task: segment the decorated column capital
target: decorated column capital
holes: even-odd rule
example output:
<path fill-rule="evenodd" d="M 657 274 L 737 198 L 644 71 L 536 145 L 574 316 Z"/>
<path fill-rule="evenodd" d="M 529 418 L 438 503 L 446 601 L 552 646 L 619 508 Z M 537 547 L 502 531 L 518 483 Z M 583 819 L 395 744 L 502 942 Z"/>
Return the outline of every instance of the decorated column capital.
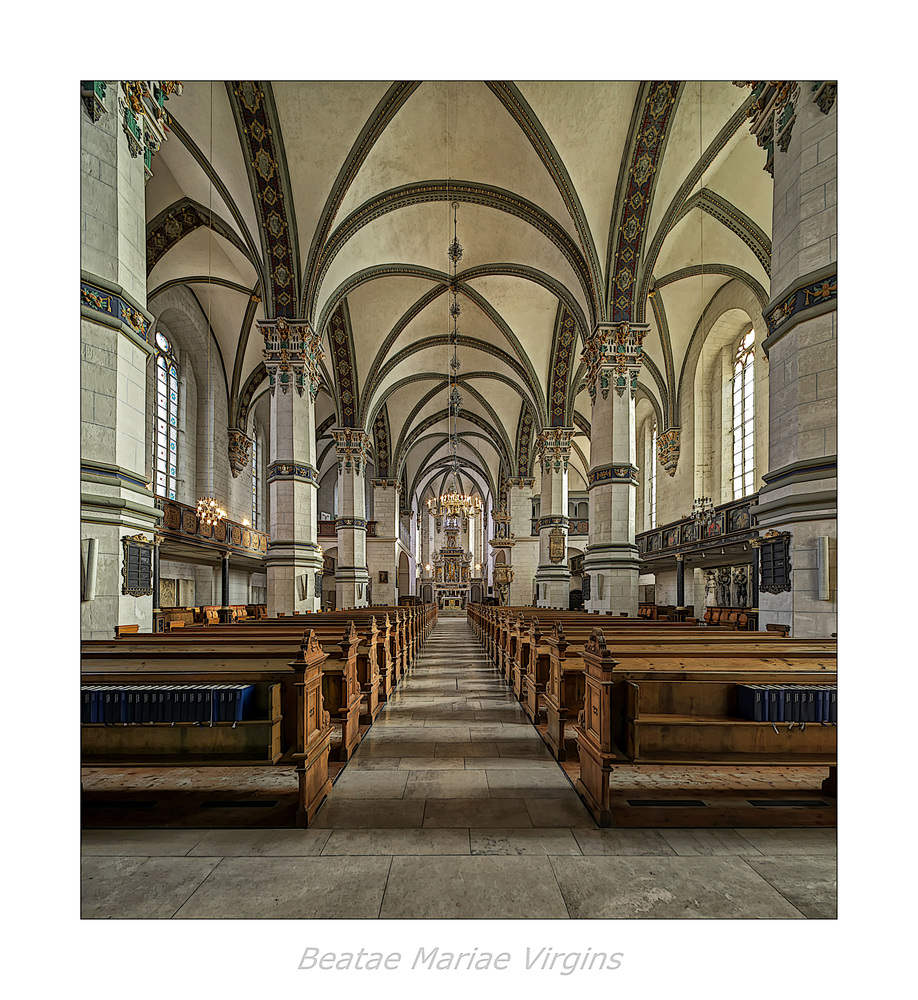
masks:
<path fill-rule="evenodd" d="M 247 467 L 250 458 L 251 440 L 244 431 L 236 428 L 230 428 L 228 442 L 228 451 L 231 470 L 233 477 L 237 478 L 242 471 Z"/>
<path fill-rule="evenodd" d="M 371 484 L 374 488 L 387 489 L 391 488 L 400 493 L 401 491 L 401 485 L 400 481 L 396 479 L 378 478 L 370 479 Z"/>
<path fill-rule="evenodd" d="M 365 470 L 365 466 L 371 443 L 369 434 L 361 428 L 339 428 L 332 428 L 332 434 L 334 438 L 339 471 L 349 474 L 361 475 Z"/>
<path fill-rule="evenodd" d="M 507 485 L 509 489 L 532 489 L 534 486 L 534 478 L 524 477 L 514 477 L 507 480 Z"/>
<path fill-rule="evenodd" d="M 121 81 L 122 94 L 119 104 L 122 127 L 128 141 L 129 152 L 132 157 L 144 156 L 145 179 L 152 177 L 152 157 L 166 138 L 168 133 L 169 116 L 164 106 L 170 95 L 181 96 L 183 89 L 182 83 L 178 81 Z M 105 89 L 103 84 L 101 96 L 105 97 Z M 83 87 L 84 102 L 87 88 Z"/>
<path fill-rule="evenodd" d="M 312 328 L 308 320 L 290 320 L 280 318 L 272 320 L 257 321 L 266 343 L 263 352 L 264 363 L 268 373 L 271 394 L 278 385 L 285 395 L 292 385 L 301 397 L 307 388 L 314 402 L 320 383 L 319 366 L 325 357 L 321 344 L 321 338 Z"/>
<path fill-rule="evenodd" d="M 628 387 L 632 400 L 635 395 L 637 380 L 643 358 L 643 340 L 649 329 L 649 324 L 621 323 L 599 323 L 586 342 L 581 357 L 581 362 L 587 366 L 586 382 L 593 402 L 596 398 L 597 384 L 605 400 L 613 386 L 620 397 Z"/>
<path fill-rule="evenodd" d="M 681 428 L 673 427 L 660 434 L 657 439 L 657 456 L 662 466 L 669 476 L 674 476 L 679 459 L 680 451 Z"/>
<path fill-rule="evenodd" d="M 539 459 L 544 473 L 559 473 L 567 471 L 573 436 L 577 433 L 576 428 L 551 427 L 542 429 L 537 438 L 537 447 Z"/>

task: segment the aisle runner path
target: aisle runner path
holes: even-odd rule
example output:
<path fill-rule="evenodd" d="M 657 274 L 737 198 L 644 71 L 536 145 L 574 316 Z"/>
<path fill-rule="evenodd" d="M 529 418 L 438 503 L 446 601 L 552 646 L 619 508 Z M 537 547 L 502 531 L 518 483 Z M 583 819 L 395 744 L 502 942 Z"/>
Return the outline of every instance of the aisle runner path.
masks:
<path fill-rule="evenodd" d="M 83 915 L 200 918 L 433 918 L 834 917 L 834 830 L 598 830 L 562 771 L 475 640 L 464 618 L 441 617 L 419 656 L 350 761 L 308 830 L 84 830 Z"/>

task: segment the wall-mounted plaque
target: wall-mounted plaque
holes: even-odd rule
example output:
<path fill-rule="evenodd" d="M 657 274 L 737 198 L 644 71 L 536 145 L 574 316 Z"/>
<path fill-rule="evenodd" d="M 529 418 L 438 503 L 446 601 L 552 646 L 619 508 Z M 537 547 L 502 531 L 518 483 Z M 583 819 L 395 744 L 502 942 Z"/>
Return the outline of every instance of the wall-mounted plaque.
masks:
<path fill-rule="evenodd" d="M 789 552 L 790 532 L 768 532 L 762 539 L 760 550 L 760 591 L 774 594 L 791 590 L 791 570 Z"/>
<path fill-rule="evenodd" d="M 123 580 L 122 594 L 132 596 L 152 596 L 152 574 L 153 542 L 139 534 L 135 536 L 125 536 L 122 540 L 123 552 L 122 575 Z"/>

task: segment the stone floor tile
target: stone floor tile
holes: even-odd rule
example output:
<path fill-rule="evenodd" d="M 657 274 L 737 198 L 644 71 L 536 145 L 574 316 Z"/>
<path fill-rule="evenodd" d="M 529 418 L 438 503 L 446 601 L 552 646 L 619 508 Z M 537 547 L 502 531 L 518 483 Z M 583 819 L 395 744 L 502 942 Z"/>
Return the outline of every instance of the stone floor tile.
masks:
<path fill-rule="evenodd" d="M 82 831 L 81 842 L 82 855 L 127 857 L 134 856 L 183 856 L 188 854 L 202 838 L 204 831 L 197 829 L 88 829 Z"/>
<path fill-rule="evenodd" d="M 311 829 L 224 829 L 203 831 L 198 844 L 190 851 L 188 856 L 218 857 L 241 856 L 276 856 L 281 857 L 314 856 L 320 854 L 330 835 L 329 830 Z"/>
<path fill-rule="evenodd" d="M 334 830 L 323 849 L 323 855 L 375 856 L 394 855 L 470 855 L 469 829 L 423 829 L 392 829 Z"/>
<path fill-rule="evenodd" d="M 267 918 L 300 919 L 372 919 L 378 917 L 390 863 L 390 857 L 345 857 L 324 856 L 304 858 L 226 858 L 178 911 L 175 917 L 207 919 L 222 918 L 247 919 Z"/>
<path fill-rule="evenodd" d="M 431 799 L 458 798 L 464 799 L 489 798 L 489 786 L 486 772 L 482 770 L 456 769 L 438 771 L 428 770 L 407 771 L 407 781 L 404 792 L 404 799 L 427 798 Z"/>
<path fill-rule="evenodd" d="M 661 829 L 659 833 L 676 854 L 682 856 L 696 856 L 727 855 L 742 856 L 746 855 L 760 857 L 761 853 L 736 831 L 727 829 Z"/>
<path fill-rule="evenodd" d="M 492 742 L 451 742 L 447 743 L 437 743 L 434 756 L 439 757 L 490 757 L 497 756 L 496 744 Z"/>
<path fill-rule="evenodd" d="M 616 828 L 614 829 L 577 829 L 572 832 L 584 856 L 634 856 L 639 855 L 672 856 L 677 853 L 663 836 L 661 830 Z"/>
<path fill-rule="evenodd" d="M 423 771 L 460 770 L 465 768 L 465 758 L 461 757 L 403 757 L 399 759 L 398 764 L 399 770 L 414 771 Z"/>
<path fill-rule="evenodd" d="M 397 769 L 381 771 L 373 771 L 351 770 L 348 766 L 334 784 L 331 794 L 331 799 L 352 798 L 402 798 L 404 791 L 407 774 Z"/>
<path fill-rule="evenodd" d="M 818 855 L 813 856 L 745 857 L 745 862 L 779 892 L 806 917 L 812 919 L 835 919 L 837 915 L 837 874 L 835 858 Z"/>
<path fill-rule="evenodd" d="M 420 828 L 424 820 L 424 800 L 386 799 L 337 799 L 329 798 L 315 815 L 312 828 L 323 829 Z M 453 823 L 448 825 L 456 827 L 462 824 Z"/>
<path fill-rule="evenodd" d="M 470 766 L 501 770 L 526 771 L 541 775 L 553 775 L 564 778 L 563 772 L 551 757 L 546 758 L 538 757 L 494 756 L 496 757 L 482 757 L 468 758 L 472 762 Z M 570 788 L 570 784 L 566 782 L 566 787 Z"/>
<path fill-rule="evenodd" d="M 554 770 L 535 768 L 490 768 L 486 771 L 489 789 L 491 798 L 511 797 L 534 798 L 551 798 L 568 797 L 572 792 L 570 782 L 555 766 Z"/>
<path fill-rule="evenodd" d="M 524 858 L 483 856 L 462 858 L 393 857 L 380 914 L 381 919 L 550 919 L 567 918 L 568 912 L 547 858 L 530 857 Z"/>
<path fill-rule="evenodd" d="M 579 829 L 595 829 L 595 823 L 574 791 L 569 789 L 569 795 L 546 798 L 524 798 L 533 827 L 567 827 Z"/>
<path fill-rule="evenodd" d="M 221 862 L 221 858 L 156 857 L 146 858 L 84 857 L 82 863 L 81 917 L 86 918 L 129 918 L 170 919 Z"/>
<path fill-rule="evenodd" d="M 525 827 L 533 825 L 523 799 L 444 799 L 427 799 L 423 823 L 424 828 L 454 828 L 463 826 L 475 829 L 494 827 Z"/>
<path fill-rule="evenodd" d="M 774 828 L 741 828 L 735 832 L 765 856 L 790 855 L 836 855 L 837 841 L 825 831 L 820 829 Z"/>
<path fill-rule="evenodd" d="M 571 830 L 564 828 L 530 828 L 508 829 L 493 828 L 482 830 L 470 830 L 471 850 L 472 855 L 581 855 L 581 849 Z"/>
<path fill-rule="evenodd" d="M 684 858 L 670 857 L 553 857 L 549 859 L 571 917 L 575 919 L 686 918 L 748 918 L 775 919 L 802 918 L 803 914 L 742 859 L 729 857 Z"/>

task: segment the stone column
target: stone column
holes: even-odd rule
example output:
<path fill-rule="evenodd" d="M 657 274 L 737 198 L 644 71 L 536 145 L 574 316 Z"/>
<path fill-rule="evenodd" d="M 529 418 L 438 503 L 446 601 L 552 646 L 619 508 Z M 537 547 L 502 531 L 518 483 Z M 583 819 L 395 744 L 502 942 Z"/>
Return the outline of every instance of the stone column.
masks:
<path fill-rule="evenodd" d="M 372 599 L 374 604 L 396 605 L 397 561 L 397 541 L 399 537 L 399 501 L 400 485 L 397 479 L 372 479 L 374 517 L 376 521 L 376 538 L 366 538 L 366 564 L 369 577 L 372 582 Z M 380 577 L 381 572 L 386 578 L 384 583 Z"/>
<path fill-rule="evenodd" d="M 366 606 L 369 577 L 367 569 L 367 525 L 365 505 L 365 481 L 366 461 L 370 446 L 370 436 L 362 429 L 346 427 L 333 429 L 338 466 L 338 515 L 336 520 L 338 559 L 335 579 L 337 608 L 341 609 Z"/>
<path fill-rule="evenodd" d="M 320 610 L 315 578 L 323 567 L 317 539 L 318 475 L 316 467 L 316 434 L 314 401 L 319 382 L 318 365 L 323 355 L 318 338 L 306 321 L 278 319 L 259 323 L 265 338 L 265 362 L 269 372 L 271 392 L 269 463 L 267 469 L 268 500 L 271 518 L 271 532 L 266 561 L 268 617 Z"/>
<path fill-rule="evenodd" d="M 229 606 L 229 568 L 230 552 L 227 550 L 222 553 L 221 566 L 221 607 L 218 613 L 220 624 L 232 623 L 233 619 Z"/>
<path fill-rule="evenodd" d="M 539 537 L 532 537 L 532 499 L 534 479 L 517 477 L 508 480 L 508 512 L 510 516 L 510 529 L 515 541 L 513 553 L 514 578 L 510 586 L 509 602 L 511 606 L 528 606 L 532 600 L 533 584 L 539 562 Z"/>
<path fill-rule="evenodd" d="M 768 468 L 755 512 L 757 528 L 790 533 L 791 589 L 777 594 L 760 592 L 759 628 L 771 623 L 790 625 L 795 638 L 828 636 L 838 630 L 835 579 L 830 580 L 828 599 L 820 599 L 817 576 L 817 550 L 820 537 L 828 537 L 831 551 L 837 536 L 836 421 L 837 317 L 836 110 L 834 82 L 792 81 L 765 84 L 760 100 L 762 110 L 752 126 L 762 143 L 769 138 L 770 114 L 783 131 L 771 127 L 771 147 L 774 189 L 770 302 L 763 312 L 769 329 L 762 345 L 769 364 L 769 443 Z"/>
<path fill-rule="evenodd" d="M 143 633 L 153 629 L 153 592 L 125 594 L 122 574 L 124 537 L 143 535 L 149 542 L 162 514 L 155 507 L 148 474 L 152 459 L 145 432 L 148 410 L 146 365 L 153 350 L 154 327 L 147 307 L 145 240 L 145 160 L 148 154 L 128 125 L 138 120 L 127 104 L 127 91 L 119 81 L 84 81 L 84 102 L 80 107 L 81 170 L 80 175 L 81 259 L 80 290 L 81 334 L 80 516 L 83 554 L 95 583 L 91 594 L 85 592 L 80 611 L 82 638 L 111 638 L 118 624 L 138 624 Z"/>
<path fill-rule="evenodd" d="M 676 565 L 676 608 L 685 608 L 685 579 L 684 575 L 685 565 L 683 552 L 675 555 Z"/>
<path fill-rule="evenodd" d="M 638 581 L 640 562 L 635 542 L 635 509 L 637 481 L 635 430 L 635 390 L 642 359 L 642 343 L 648 328 L 646 324 L 599 324 L 586 344 L 582 359 L 588 368 L 587 385 L 592 399 L 589 540 L 584 561 L 584 574 L 590 576 L 590 600 L 584 603 L 586 610 L 625 612 L 636 617 L 638 606 Z"/>
<path fill-rule="evenodd" d="M 572 438 L 575 432 L 573 428 L 552 427 L 541 430 L 538 439 L 539 465 L 541 472 L 541 490 L 539 532 L 539 561 L 536 574 L 536 582 L 539 587 L 538 606 L 567 609 L 569 603 L 570 573 L 567 561 L 568 505 L 568 463 Z"/>

